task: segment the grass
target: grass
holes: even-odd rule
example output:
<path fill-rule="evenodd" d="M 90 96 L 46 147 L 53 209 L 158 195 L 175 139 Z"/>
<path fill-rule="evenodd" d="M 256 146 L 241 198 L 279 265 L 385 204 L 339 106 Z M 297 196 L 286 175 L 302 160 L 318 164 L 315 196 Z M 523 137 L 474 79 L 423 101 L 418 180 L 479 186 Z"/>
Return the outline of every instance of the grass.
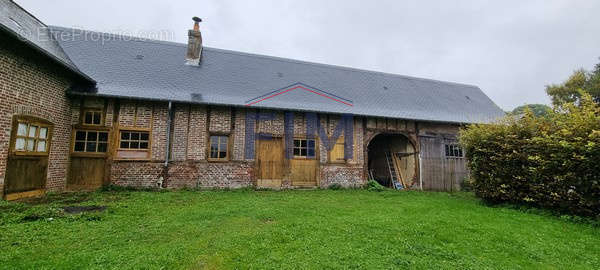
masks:
<path fill-rule="evenodd" d="M 101 192 L 85 194 L 50 195 L 42 200 L 23 203 L 0 202 L 0 269 L 124 269 L 133 268 L 156 269 L 276 269 L 377 268 L 512 269 L 600 269 L 600 228 L 538 213 L 530 213 L 508 208 L 486 207 L 469 193 L 383 192 L 370 192 L 362 190 L 348 190 L 286 191 L 280 192 L 244 190 L 240 191 L 116 192 Z M 66 206 L 108 206 L 105 211 L 70 215 L 61 210 Z"/>

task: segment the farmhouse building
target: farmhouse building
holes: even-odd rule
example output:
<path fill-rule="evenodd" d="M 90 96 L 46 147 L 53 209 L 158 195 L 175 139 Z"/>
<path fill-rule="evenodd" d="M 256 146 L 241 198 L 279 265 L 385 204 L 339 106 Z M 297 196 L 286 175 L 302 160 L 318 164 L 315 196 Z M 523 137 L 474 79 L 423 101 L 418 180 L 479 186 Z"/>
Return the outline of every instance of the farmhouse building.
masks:
<path fill-rule="evenodd" d="M 194 18 L 194 28 L 188 31 L 188 45 L 59 27 L 48 27 L 10 0 L 0 0 L 1 19 L 0 74 L 1 86 L 0 186 L 6 199 L 39 194 L 48 190 L 86 190 L 108 185 L 173 188 L 235 188 L 246 187 L 269 188 L 327 187 L 336 184 L 347 187 L 364 185 L 370 177 L 390 186 L 400 183 L 403 188 L 438 190 L 457 189 L 467 173 L 462 151 L 457 144 L 458 129 L 465 124 L 491 122 L 504 114 L 477 86 L 403 76 L 204 47 L 198 18 Z"/>

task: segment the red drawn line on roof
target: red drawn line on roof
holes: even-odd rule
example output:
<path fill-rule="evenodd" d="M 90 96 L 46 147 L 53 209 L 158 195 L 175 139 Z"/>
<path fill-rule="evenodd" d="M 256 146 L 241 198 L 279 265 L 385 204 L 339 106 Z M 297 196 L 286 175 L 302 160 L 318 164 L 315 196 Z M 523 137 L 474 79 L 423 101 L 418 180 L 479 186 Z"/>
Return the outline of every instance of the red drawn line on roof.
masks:
<path fill-rule="evenodd" d="M 245 105 L 247 106 L 251 106 L 263 101 L 270 99 L 277 96 L 297 89 L 301 89 L 321 96 L 349 106 L 353 106 L 353 104 L 345 102 L 341 100 L 314 91 L 302 86 L 297 86 L 290 89 L 271 95 L 267 97 L 251 103 Z"/>

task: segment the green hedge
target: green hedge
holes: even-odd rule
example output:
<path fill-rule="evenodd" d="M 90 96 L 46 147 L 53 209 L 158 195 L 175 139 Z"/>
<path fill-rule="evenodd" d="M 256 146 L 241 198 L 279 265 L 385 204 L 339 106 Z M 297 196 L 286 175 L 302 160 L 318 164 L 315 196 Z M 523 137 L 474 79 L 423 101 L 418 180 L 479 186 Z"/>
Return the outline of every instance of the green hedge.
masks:
<path fill-rule="evenodd" d="M 565 213 L 587 216 L 600 216 L 600 110 L 588 94 L 579 104 L 568 104 L 557 107 L 545 117 L 536 117 L 529 111 L 522 117 L 508 117 L 498 123 L 489 125 L 474 125 L 462 130 L 460 138 L 468 159 L 473 189 L 478 196 L 489 202 L 498 203 L 506 202 L 529 205 L 556 210 Z"/>

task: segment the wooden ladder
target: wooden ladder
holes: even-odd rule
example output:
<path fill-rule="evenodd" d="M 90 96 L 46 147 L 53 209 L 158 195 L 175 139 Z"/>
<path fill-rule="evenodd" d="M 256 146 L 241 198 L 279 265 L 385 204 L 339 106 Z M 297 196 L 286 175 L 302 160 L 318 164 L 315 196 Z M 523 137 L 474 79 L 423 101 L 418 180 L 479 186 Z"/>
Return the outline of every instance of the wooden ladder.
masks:
<path fill-rule="evenodd" d="M 394 163 L 394 159 L 391 152 L 387 152 L 385 153 L 386 157 L 386 160 L 393 188 L 400 190 L 405 188 L 403 184 L 399 181 L 398 180 L 398 176 Z"/>

